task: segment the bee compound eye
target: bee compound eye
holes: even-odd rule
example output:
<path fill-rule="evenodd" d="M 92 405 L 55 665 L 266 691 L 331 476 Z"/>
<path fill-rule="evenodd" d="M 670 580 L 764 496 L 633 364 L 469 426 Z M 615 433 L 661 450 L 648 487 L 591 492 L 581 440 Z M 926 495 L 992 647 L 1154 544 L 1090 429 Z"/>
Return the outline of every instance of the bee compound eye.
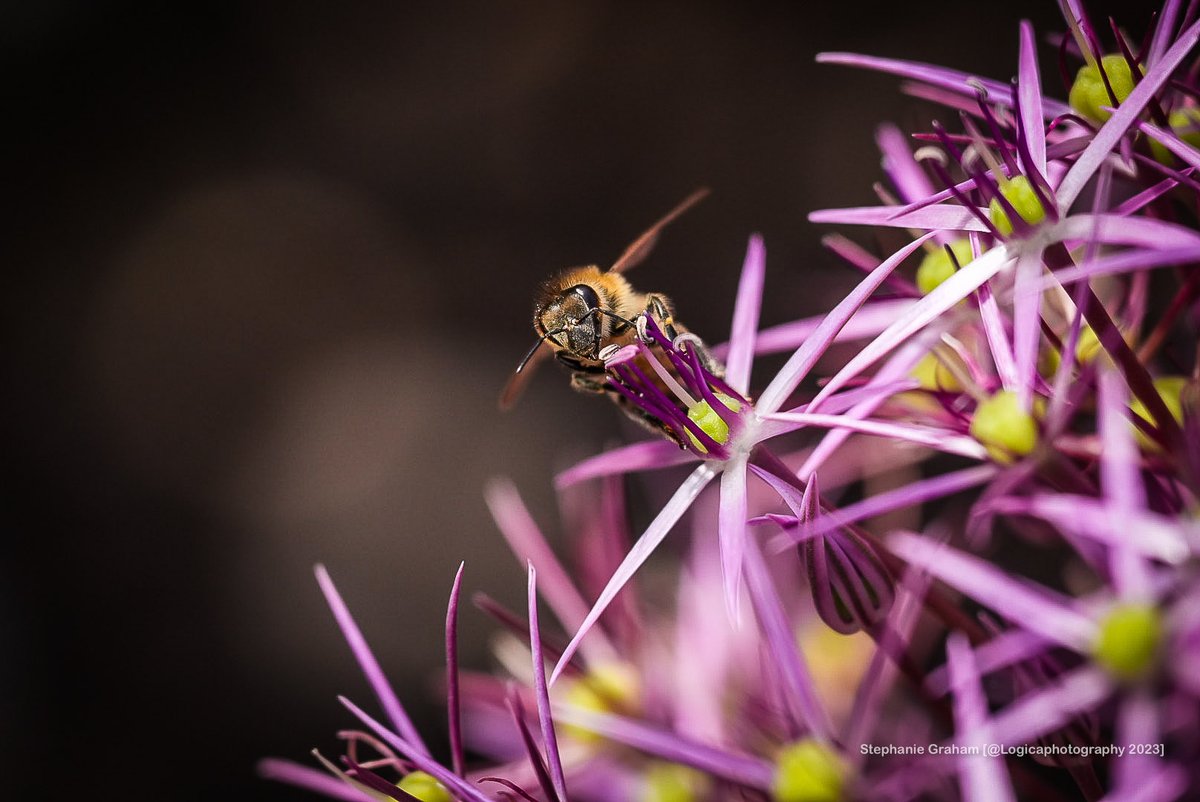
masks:
<path fill-rule="evenodd" d="M 569 292 L 579 298 L 584 304 L 589 311 L 600 307 L 600 300 L 598 295 L 594 289 L 590 286 L 585 284 L 579 284 L 571 288 Z"/>

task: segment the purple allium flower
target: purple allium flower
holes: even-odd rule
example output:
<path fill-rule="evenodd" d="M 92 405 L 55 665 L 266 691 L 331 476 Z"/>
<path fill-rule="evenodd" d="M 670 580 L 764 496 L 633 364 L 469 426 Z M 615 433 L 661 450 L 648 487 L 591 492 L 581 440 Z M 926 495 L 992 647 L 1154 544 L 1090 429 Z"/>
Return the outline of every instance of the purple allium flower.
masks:
<path fill-rule="evenodd" d="M 322 568 L 317 578 L 378 700 L 383 721 L 345 702 L 366 729 L 349 731 L 340 764 L 317 755 L 329 775 L 283 761 L 264 761 L 263 773 L 339 799 L 580 800 L 833 802 L 842 799 L 1175 799 L 1200 785 L 1200 372 L 1196 332 L 1200 319 L 1200 106 L 1193 52 L 1200 36 L 1195 6 L 1167 0 L 1144 43 L 1131 43 L 1113 22 L 1112 49 L 1076 0 L 1065 0 L 1061 60 L 1079 59 L 1076 76 L 1064 67 L 1066 103 L 1044 95 L 1032 26 L 1020 25 L 1016 79 L 1011 85 L 925 64 L 830 53 L 819 60 L 892 72 L 908 79 L 907 92 L 949 106 L 958 120 L 915 135 L 916 150 L 893 125 L 877 130 L 887 176 L 880 206 L 814 212 L 812 220 L 923 232 L 884 259 L 838 234 L 824 244 L 865 276 L 829 314 L 757 330 L 766 259 L 761 239 L 751 238 L 735 303 L 730 342 L 708 351 L 690 334 L 671 340 L 653 319 L 641 317 L 637 342 L 604 354 L 609 383 L 630 403 L 664 424 L 667 438 L 616 448 L 558 475 L 569 533 L 584 559 L 561 562 L 509 482 L 490 484 L 486 500 L 527 577 L 527 610 L 516 614 L 485 598 L 476 601 L 507 630 L 494 649 L 505 675 L 458 671 L 456 624 L 462 570 L 452 589 L 446 628 L 449 767 L 431 757 Z M 620 476 L 685 464 L 694 469 L 631 546 Z M 835 342 L 866 341 L 810 398 L 797 391 Z M 787 363 L 758 394 L 748 385 L 754 355 L 792 351 Z M 680 552 L 639 571 L 690 508 L 692 529 Z M 557 621 L 539 622 L 539 599 Z"/>

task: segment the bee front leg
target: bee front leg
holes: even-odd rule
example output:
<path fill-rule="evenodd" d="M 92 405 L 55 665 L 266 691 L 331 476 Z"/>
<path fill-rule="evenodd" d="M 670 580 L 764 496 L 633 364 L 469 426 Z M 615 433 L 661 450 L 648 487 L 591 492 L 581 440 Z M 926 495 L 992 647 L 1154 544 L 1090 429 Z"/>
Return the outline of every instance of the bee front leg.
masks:
<path fill-rule="evenodd" d="M 571 388 L 578 392 L 597 394 L 604 394 L 612 391 L 607 387 L 608 381 L 608 374 L 603 372 L 597 373 L 576 371 L 571 373 Z"/>
<path fill-rule="evenodd" d="M 668 338 L 673 341 L 678 334 L 674 324 L 673 313 L 669 300 L 665 296 L 658 293 L 647 293 L 645 312 L 653 317 Z"/>
<path fill-rule="evenodd" d="M 652 318 L 663 332 L 666 337 L 673 341 L 678 334 L 674 321 L 670 303 L 666 296 L 656 293 L 647 293 L 644 314 L 636 317 L 636 328 L 639 339 L 647 343 L 651 341 L 646 330 L 646 317 Z"/>

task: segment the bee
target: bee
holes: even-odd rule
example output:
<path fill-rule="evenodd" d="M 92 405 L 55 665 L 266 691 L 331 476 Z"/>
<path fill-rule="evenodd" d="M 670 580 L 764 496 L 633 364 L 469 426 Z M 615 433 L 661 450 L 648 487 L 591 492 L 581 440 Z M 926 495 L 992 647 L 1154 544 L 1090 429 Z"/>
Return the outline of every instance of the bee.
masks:
<path fill-rule="evenodd" d="M 639 335 L 638 318 L 644 314 L 652 318 L 667 337 L 673 340 L 688 330 L 674 320 L 674 306 L 666 295 L 656 292 L 642 293 L 634 289 L 622 274 L 637 265 L 649 255 L 662 229 L 709 194 L 703 187 L 692 194 L 633 241 L 607 271 L 592 265 L 561 270 L 541 285 L 535 293 L 533 325 L 538 338 L 512 374 L 501 395 L 500 407 L 507 410 L 514 404 L 533 370 L 551 355 L 571 370 L 571 386 L 578 392 L 608 394 L 626 414 L 639 423 L 678 442 L 679 438 L 661 422 L 630 403 L 609 384 L 602 353 L 607 349 L 631 344 Z"/>

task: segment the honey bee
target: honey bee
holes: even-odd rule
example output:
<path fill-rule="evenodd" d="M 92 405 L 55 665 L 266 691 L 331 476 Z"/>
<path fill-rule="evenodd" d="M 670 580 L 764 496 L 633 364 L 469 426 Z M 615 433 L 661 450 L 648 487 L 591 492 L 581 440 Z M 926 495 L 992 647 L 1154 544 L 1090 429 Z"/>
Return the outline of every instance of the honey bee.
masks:
<path fill-rule="evenodd" d="M 581 392 L 607 394 L 634 420 L 677 441 L 678 437 L 661 423 L 627 401 L 609 385 L 602 353 L 611 346 L 619 347 L 632 343 L 639 335 L 637 319 L 644 314 L 652 318 L 667 337 L 673 340 L 687 330 L 674 319 L 673 303 L 662 293 L 641 293 L 634 289 L 622 274 L 645 259 L 653 247 L 661 230 L 706 196 L 709 190 L 701 188 L 692 194 L 635 240 L 606 272 L 595 265 L 563 269 L 543 283 L 535 293 L 533 323 L 538 339 L 511 376 L 500 397 L 500 407 L 507 410 L 515 403 L 534 368 L 551 355 L 571 370 L 571 387 Z"/>

